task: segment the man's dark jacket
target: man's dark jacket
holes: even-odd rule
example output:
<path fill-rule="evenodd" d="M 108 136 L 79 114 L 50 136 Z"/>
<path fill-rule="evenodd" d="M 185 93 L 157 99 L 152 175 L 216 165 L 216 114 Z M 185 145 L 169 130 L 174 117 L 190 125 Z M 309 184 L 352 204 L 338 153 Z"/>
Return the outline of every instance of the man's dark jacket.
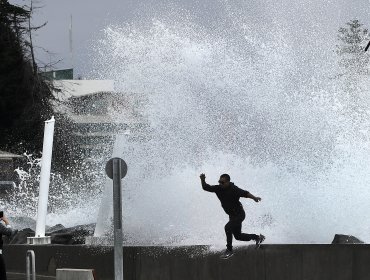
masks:
<path fill-rule="evenodd" d="M 239 211 L 244 211 L 242 205 L 239 201 L 240 197 L 246 197 L 249 193 L 248 191 L 241 189 L 235 185 L 233 184 L 235 183 L 230 182 L 229 186 L 225 187 L 220 185 L 216 185 L 212 186 L 208 184 L 202 184 L 202 186 L 205 191 L 212 192 L 216 193 L 217 197 L 218 197 L 225 212 L 229 215 L 236 215 L 241 212 Z"/>

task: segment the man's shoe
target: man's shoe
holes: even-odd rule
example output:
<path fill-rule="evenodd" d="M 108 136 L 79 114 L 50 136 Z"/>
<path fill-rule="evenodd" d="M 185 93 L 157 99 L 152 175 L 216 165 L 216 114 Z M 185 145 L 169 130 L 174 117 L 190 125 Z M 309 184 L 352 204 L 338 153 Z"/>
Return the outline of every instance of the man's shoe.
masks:
<path fill-rule="evenodd" d="M 221 259 L 226 259 L 230 258 L 233 254 L 233 251 L 228 249 L 227 248 L 223 254 L 222 256 L 221 254 Z"/>
<path fill-rule="evenodd" d="M 265 239 L 265 236 L 261 234 L 260 234 L 257 240 L 256 241 L 256 249 L 260 248 L 261 244 Z"/>

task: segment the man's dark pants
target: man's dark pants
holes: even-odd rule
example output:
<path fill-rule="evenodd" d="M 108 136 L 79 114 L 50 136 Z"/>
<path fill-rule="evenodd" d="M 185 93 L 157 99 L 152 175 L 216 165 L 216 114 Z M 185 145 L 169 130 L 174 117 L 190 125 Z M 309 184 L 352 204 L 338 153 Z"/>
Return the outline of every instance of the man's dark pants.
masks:
<path fill-rule="evenodd" d="M 241 232 L 242 228 L 242 222 L 244 221 L 245 217 L 245 213 L 242 207 L 239 209 L 235 210 L 233 214 L 229 215 L 229 221 L 225 226 L 225 231 L 227 239 L 227 249 L 232 250 L 232 242 L 233 234 L 236 240 L 245 241 L 256 240 L 260 237 L 259 236 L 255 234 L 249 234 L 243 233 Z"/>

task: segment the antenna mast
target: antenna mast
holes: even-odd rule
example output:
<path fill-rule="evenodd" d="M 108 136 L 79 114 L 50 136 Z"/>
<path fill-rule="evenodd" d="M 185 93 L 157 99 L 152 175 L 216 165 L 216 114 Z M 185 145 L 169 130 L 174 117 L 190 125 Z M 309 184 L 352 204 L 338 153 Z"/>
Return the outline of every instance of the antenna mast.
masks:
<path fill-rule="evenodd" d="M 71 66 L 73 72 L 74 64 L 73 47 L 73 43 L 72 30 L 72 13 L 70 16 L 69 36 L 69 44 L 70 54 Z"/>

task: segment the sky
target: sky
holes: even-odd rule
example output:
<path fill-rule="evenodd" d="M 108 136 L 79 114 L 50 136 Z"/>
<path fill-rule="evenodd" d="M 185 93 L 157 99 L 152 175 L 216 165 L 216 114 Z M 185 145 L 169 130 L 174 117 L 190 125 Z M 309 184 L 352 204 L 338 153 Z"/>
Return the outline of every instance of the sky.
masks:
<path fill-rule="evenodd" d="M 63 60 L 54 66 L 57 69 L 69 68 L 73 66 L 76 70 L 74 75 L 89 73 L 89 67 L 87 53 L 91 44 L 102 36 L 103 29 L 110 24 L 122 24 L 126 22 L 150 21 L 154 17 L 158 18 L 175 13 L 189 13 L 193 20 L 202 25 L 212 28 L 222 21 L 225 14 L 225 6 L 233 9 L 232 13 L 244 13 L 244 17 L 252 17 L 256 20 L 269 20 L 268 15 L 272 13 L 276 16 L 286 17 L 288 22 L 300 21 L 303 25 L 307 17 L 317 17 L 318 22 L 324 24 L 323 29 L 337 30 L 342 23 L 354 18 L 359 18 L 365 25 L 370 26 L 370 0 L 317 0 L 301 1 L 279 0 L 275 1 L 267 0 L 263 1 L 257 0 L 244 1 L 240 0 L 170 0 L 112 0 L 102 1 L 92 0 L 88 1 L 74 0 L 34 0 L 34 6 L 41 7 L 34 11 L 32 22 L 33 26 L 37 26 L 47 22 L 46 26 L 36 32 L 33 36 L 39 66 L 61 60 Z M 72 15 L 73 60 L 69 50 L 69 28 L 71 21 Z M 10 3 L 29 6 L 31 0 L 10 0 Z"/>
<path fill-rule="evenodd" d="M 209 9 L 199 1 L 164 1 L 160 2 L 152 0 L 147 0 L 139 2 L 132 0 L 80 1 L 66 0 L 62 1 L 54 0 L 36 0 L 33 5 L 40 8 L 34 10 L 32 22 L 33 26 L 38 26 L 46 22 L 46 26 L 39 30 L 33 35 L 34 39 L 39 66 L 57 61 L 63 59 L 55 66 L 56 69 L 69 68 L 73 65 L 79 69 L 79 64 L 83 62 L 84 53 L 88 47 L 108 24 L 136 21 L 139 17 L 147 17 L 148 14 L 157 13 L 152 9 L 156 9 L 161 5 L 169 7 L 174 5 L 181 9 L 191 9 L 193 5 L 199 6 L 205 11 L 204 15 L 208 13 L 212 18 L 213 14 L 213 9 L 211 4 Z M 73 59 L 74 60 L 72 65 L 71 58 L 69 40 L 69 29 L 72 17 Z M 10 3 L 14 4 L 30 6 L 30 0 L 10 0 Z"/>

